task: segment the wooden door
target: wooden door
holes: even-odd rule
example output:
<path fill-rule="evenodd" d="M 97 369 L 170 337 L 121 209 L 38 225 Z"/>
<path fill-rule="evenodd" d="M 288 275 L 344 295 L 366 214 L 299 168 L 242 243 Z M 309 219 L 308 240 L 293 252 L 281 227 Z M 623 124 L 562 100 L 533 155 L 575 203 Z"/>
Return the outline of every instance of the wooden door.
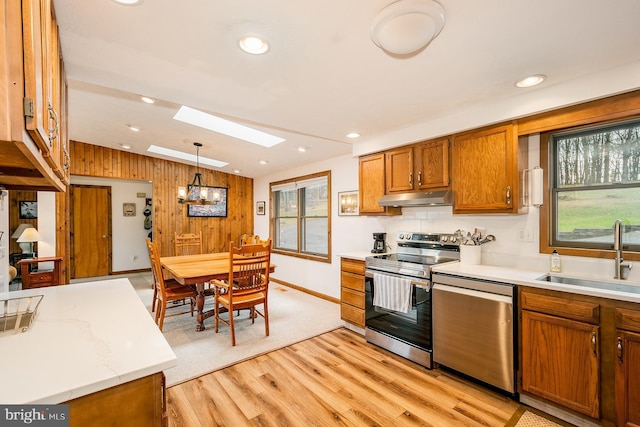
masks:
<path fill-rule="evenodd" d="M 442 140 L 426 142 L 418 144 L 414 147 L 415 163 L 414 171 L 417 190 L 431 191 L 437 189 L 443 189 L 449 187 L 449 142 L 447 138 Z"/>
<path fill-rule="evenodd" d="M 627 427 L 640 427 L 640 334 L 618 330 L 617 339 L 616 392 L 616 401 L 617 425 Z"/>
<path fill-rule="evenodd" d="M 386 194 L 397 192 L 404 192 L 414 190 L 413 161 L 413 147 L 403 147 L 385 152 Z"/>
<path fill-rule="evenodd" d="M 522 310 L 522 390 L 528 392 L 594 418 L 600 417 L 600 371 L 599 367 L 600 352 L 598 347 L 599 327 L 585 323 L 553 316 Z"/>
<path fill-rule="evenodd" d="M 71 222 L 72 226 L 71 239 L 71 278 L 77 278 L 101 276 L 111 274 L 111 193 L 110 187 L 98 186 L 71 185 Z"/>

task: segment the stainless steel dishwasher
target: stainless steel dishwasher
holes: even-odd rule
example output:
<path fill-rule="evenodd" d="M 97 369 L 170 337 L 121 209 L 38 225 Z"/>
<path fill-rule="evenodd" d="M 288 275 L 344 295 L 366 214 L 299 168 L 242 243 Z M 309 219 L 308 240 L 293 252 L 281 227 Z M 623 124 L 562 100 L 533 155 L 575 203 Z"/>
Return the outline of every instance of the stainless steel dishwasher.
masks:
<path fill-rule="evenodd" d="M 513 285 L 467 278 L 434 272 L 432 276 L 433 332 L 433 361 L 512 394 L 516 391 L 515 379 L 514 320 L 514 299 L 515 289 Z"/>

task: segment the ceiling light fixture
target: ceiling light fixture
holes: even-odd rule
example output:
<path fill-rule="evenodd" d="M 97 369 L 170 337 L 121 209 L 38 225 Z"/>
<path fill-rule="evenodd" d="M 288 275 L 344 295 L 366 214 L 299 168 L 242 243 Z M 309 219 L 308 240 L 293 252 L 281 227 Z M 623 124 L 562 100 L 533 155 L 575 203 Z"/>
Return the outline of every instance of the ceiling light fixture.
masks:
<path fill-rule="evenodd" d="M 152 98 L 145 96 L 141 96 L 141 100 L 146 103 L 150 104 L 154 104 L 155 102 L 156 101 Z"/>
<path fill-rule="evenodd" d="M 442 30 L 445 22 L 445 15 L 443 7 L 436 0 L 398 0 L 383 8 L 374 19 L 370 31 L 370 37 L 375 44 L 386 52 L 398 55 L 405 55 L 413 53 L 425 48 Z"/>
<path fill-rule="evenodd" d="M 298 149 L 299 152 L 306 152 L 307 150 L 307 148 L 303 146 L 299 146 Z"/>
<path fill-rule="evenodd" d="M 198 142 L 194 142 L 193 144 L 196 148 L 196 155 L 197 169 L 192 182 L 186 186 L 178 186 L 178 202 L 184 204 L 193 204 L 197 203 L 202 204 L 217 204 L 221 198 L 220 192 L 211 187 L 204 186 L 201 181 L 201 174 L 199 170 L 199 150 L 202 144 Z"/>
<path fill-rule="evenodd" d="M 268 164 L 268 161 L 264 160 L 260 160 L 259 162 L 261 165 L 265 165 Z"/>
<path fill-rule="evenodd" d="M 267 42 L 263 38 L 252 35 L 241 37 L 238 43 L 240 48 L 245 52 L 250 54 L 257 55 L 264 54 L 269 50 L 269 46 Z"/>
<path fill-rule="evenodd" d="M 351 139 L 355 139 L 360 137 L 360 134 L 356 132 L 351 132 L 347 134 L 346 137 Z"/>
<path fill-rule="evenodd" d="M 140 131 L 140 127 L 133 125 L 127 124 L 127 126 L 131 131 L 138 132 Z"/>
<path fill-rule="evenodd" d="M 124 149 L 128 149 L 127 150 L 131 149 L 131 146 L 128 144 L 123 143 L 119 145 Z"/>
<path fill-rule="evenodd" d="M 233 172 L 237 174 L 238 174 L 242 171 L 239 169 L 233 169 Z"/>
<path fill-rule="evenodd" d="M 286 140 L 254 129 L 201 111 L 182 105 L 173 118 L 180 121 L 196 126 L 243 140 L 249 142 L 266 147 L 272 147 Z"/>
<path fill-rule="evenodd" d="M 112 0 L 115 2 L 122 5 L 129 6 L 137 6 L 142 4 L 144 0 Z"/>
<path fill-rule="evenodd" d="M 515 84 L 516 87 L 523 88 L 531 87 L 539 84 L 543 82 L 546 78 L 546 76 L 541 74 L 538 74 L 534 75 L 528 76 L 520 80 L 518 80 Z"/>

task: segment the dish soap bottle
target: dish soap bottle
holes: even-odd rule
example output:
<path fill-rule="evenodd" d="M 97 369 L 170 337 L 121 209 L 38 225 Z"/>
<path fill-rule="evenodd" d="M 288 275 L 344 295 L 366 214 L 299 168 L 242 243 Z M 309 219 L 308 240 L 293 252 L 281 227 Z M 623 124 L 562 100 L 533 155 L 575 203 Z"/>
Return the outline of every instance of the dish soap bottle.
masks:
<path fill-rule="evenodd" d="M 551 257 L 551 272 L 560 272 L 561 270 L 561 264 L 560 257 L 556 249 L 554 249 L 552 254 Z"/>

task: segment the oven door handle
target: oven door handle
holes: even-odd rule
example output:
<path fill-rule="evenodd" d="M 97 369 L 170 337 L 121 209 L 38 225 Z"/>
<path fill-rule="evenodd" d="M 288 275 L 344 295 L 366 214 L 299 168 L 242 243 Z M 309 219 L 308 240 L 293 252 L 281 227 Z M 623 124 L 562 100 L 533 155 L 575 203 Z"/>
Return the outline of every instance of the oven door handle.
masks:
<path fill-rule="evenodd" d="M 365 277 L 369 278 L 373 278 L 375 273 L 405 279 L 410 277 L 402 275 L 392 273 L 384 272 L 380 272 L 369 270 L 365 270 Z M 411 285 L 414 285 L 427 291 L 430 291 L 431 287 L 430 282 L 426 281 L 418 281 L 411 279 Z"/>

